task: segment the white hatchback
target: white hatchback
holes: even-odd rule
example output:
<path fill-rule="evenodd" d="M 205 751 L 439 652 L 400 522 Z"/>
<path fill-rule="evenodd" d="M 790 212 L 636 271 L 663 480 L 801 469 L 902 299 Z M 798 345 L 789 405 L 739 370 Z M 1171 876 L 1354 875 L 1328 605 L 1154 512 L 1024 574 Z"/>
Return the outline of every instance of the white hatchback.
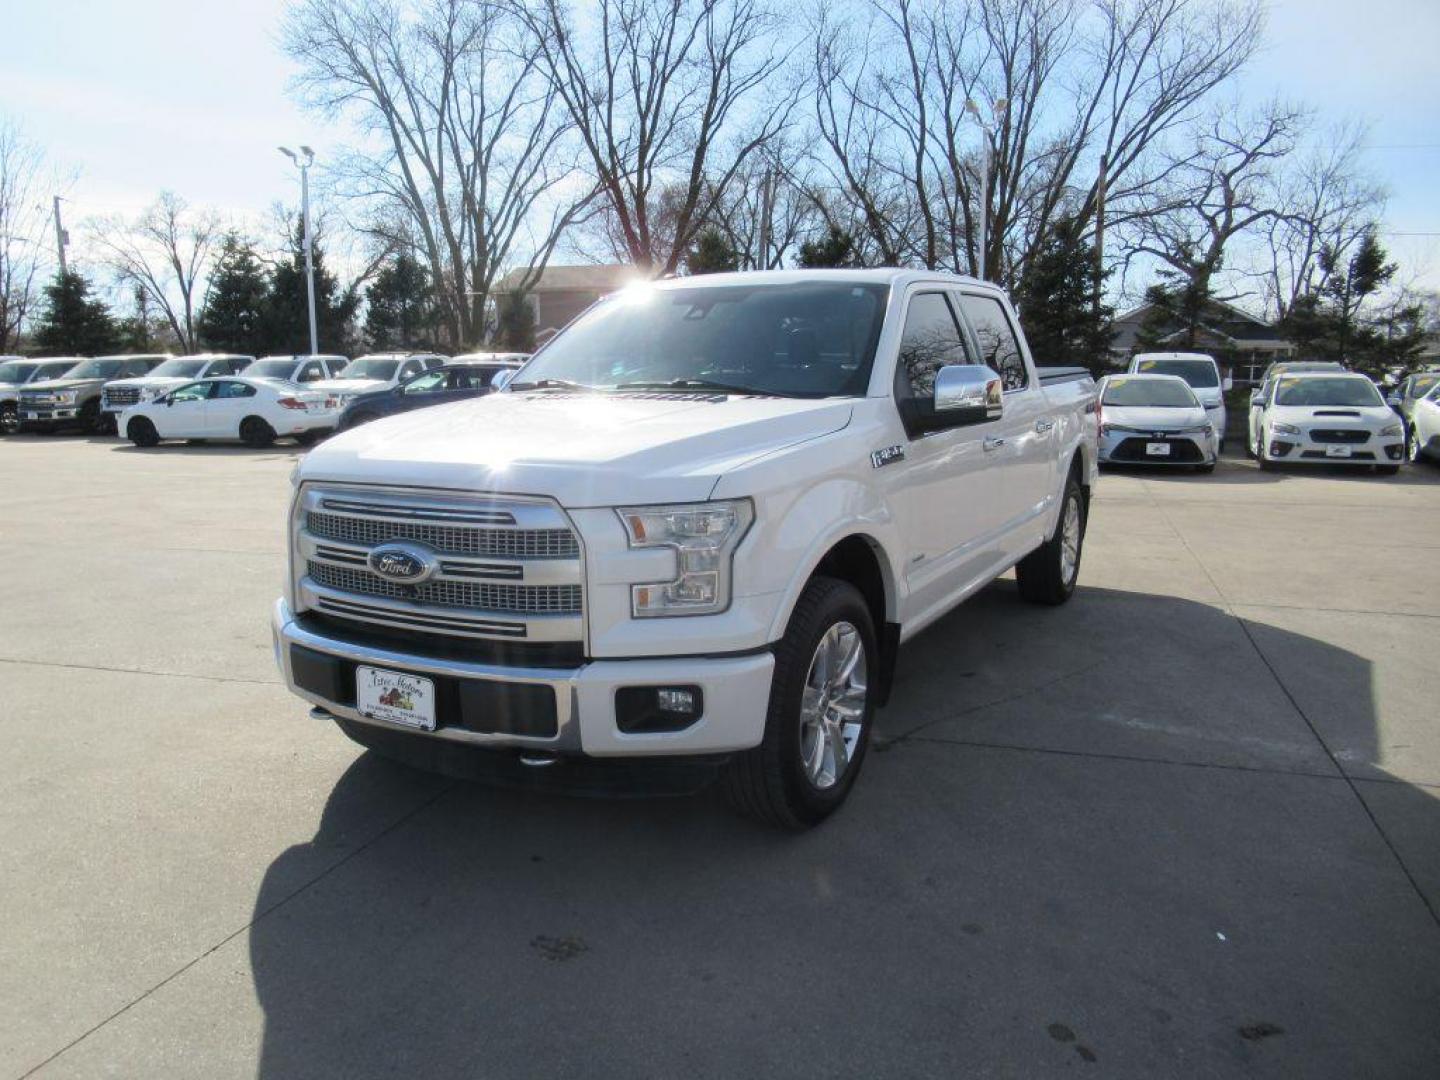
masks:
<path fill-rule="evenodd" d="M 234 376 L 193 381 L 150 401 L 139 403 L 125 410 L 119 418 L 119 431 L 138 446 L 152 447 L 163 439 L 238 439 L 250 447 L 264 448 L 280 437 L 293 437 L 304 446 L 336 424 L 336 407 L 326 394 L 301 389 L 293 384 L 275 380 Z"/>

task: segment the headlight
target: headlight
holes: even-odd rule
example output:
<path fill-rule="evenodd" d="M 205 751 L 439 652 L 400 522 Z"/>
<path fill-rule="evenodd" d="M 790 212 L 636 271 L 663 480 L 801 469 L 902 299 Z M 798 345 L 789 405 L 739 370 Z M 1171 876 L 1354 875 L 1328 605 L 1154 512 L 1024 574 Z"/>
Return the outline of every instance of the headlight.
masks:
<path fill-rule="evenodd" d="M 725 611 L 730 605 L 733 554 L 754 518 L 753 506 L 749 500 L 617 509 L 632 549 L 670 547 L 676 551 L 677 575 L 673 581 L 632 585 L 632 615 L 638 617 L 714 614 Z"/>
<path fill-rule="evenodd" d="M 1404 433 L 1402 424 L 1397 423 L 1385 427 L 1380 433 L 1382 437 L 1401 437 Z"/>
<path fill-rule="evenodd" d="M 1271 426 L 1271 434 L 1300 435 L 1300 429 L 1296 426 L 1281 422 L 1273 422 Z"/>
<path fill-rule="evenodd" d="M 1140 429 L 1123 425 L 1108 423 L 1103 423 L 1100 428 L 1101 434 L 1108 434 L 1116 432 L 1123 433 L 1140 433 L 1151 429 Z"/>
<path fill-rule="evenodd" d="M 67 390 L 65 391 L 60 391 L 55 394 L 55 401 L 60 404 L 73 404 L 78 396 L 78 390 Z"/>

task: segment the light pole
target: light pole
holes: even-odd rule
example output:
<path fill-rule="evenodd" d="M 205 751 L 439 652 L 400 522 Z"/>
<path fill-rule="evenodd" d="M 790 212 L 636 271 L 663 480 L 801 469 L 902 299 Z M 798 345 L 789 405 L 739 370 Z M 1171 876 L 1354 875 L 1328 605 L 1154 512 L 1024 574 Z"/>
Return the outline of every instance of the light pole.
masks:
<path fill-rule="evenodd" d="M 277 148 L 300 169 L 302 184 L 302 204 L 303 238 L 306 269 L 310 346 L 311 356 L 318 354 L 318 345 L 311 229 L 308 190 L 308 170 L 314 159 L 314 151 L 307 146 L 301 145 L 299 154 L 284 146 Z"/>
<path fill-rule="evenodd" d="M 993 127 L 986 123 L 976 102 L 972 99 L 966 99 L 965 110 L 972 115 L 982 132 L 985 144 L 982 160 L 982 174 L 980 191 L 981 215 L 979 246 L 979 277 L 981 281 L 987 280 L 987 258 L 989 223 L 989 188 L 993 142 Z M 994 121 L 998 122 L 1008 110 L 1008 99 L 996 99 L 992 109 Z"/>

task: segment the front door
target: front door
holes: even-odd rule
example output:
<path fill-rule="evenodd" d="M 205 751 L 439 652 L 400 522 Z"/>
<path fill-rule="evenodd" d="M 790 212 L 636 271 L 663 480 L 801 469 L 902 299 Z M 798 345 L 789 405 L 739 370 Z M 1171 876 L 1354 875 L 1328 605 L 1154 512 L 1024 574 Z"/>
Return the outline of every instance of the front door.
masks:
<path fill-rule="evenodd" d="M 885 467 L 896 451 L 879 447 L 873 461 L 901 517 L 909 546 L 904 558 L 909 600 L 904 620 L 913 621 L 948 603 L 957 592 L 968 587 L 998 561 L 994 544 L 1003 524 L 992 499 L 986 440 L 996 438 L 999 421 L 928 431 L 920 430 L 918 419 L 930 409 L 936 372 L 943 366 L 974 363 L 946 290 L 924 288 L 910 295 L 895 374 L 894 394 L 903 422 L 903 464 L 891 471 Z"/>
<path fill-rule="evenodd" d="M 207 434 L 207 399 L 210 387 L 208 383 L 196 382 L 181 386 L 170 394 L 167 405 L 162 409 L 153 410 L 157 429 L 162 438 L 204 438 Z"/>

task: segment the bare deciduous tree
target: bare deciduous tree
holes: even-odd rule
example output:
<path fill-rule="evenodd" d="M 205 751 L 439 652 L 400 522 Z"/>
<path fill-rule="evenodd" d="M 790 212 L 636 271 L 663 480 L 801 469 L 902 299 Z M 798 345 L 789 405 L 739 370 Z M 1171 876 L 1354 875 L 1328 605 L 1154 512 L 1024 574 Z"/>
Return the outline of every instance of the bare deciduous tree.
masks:
<path fill-rule="evenodd" d="M 372 218 L 384 240 L 401 244 L 415 238 L 435 284 L 450 342 L 456 346 L 480 341 L 486 331 L 486 304 L 499 277 L 518 262 L 530 280 L 537 278 L 564 230 L 582 214 L 593 193 L 560 150 L 569 126 L 542 65 L 538 45 L 507 6 L 471 0 L 429 0 L 415 5 L 398 0 L 302 0 L 289 10 L 283 32 L 284 47 L 303 66 L 298 85 L 307 103 L 329 115 L 350 117 L 372 143 L 343 157 L 334 168 L 340 193 L 382 205 Z M 399 208 L 398 227 L 387 236 L 384 224 Z"/>
<path fill-rule="evenodd" d="M 796 86 L 778 89 L 784 65 L 780 20 L 758 0 L 601 0 L 586 11 L 586 29 L 580 29 L 562 0 L 516 0 L 539 46 L 553 84 L 570 115 L 598 181 L 607 224 L 620 242 L 619 254 L 648 272 L 672 273 L 750 158 L 784 129 L 796 98 Z"/>
<path fill-rule="evenodd" d="M 214 243 L 220 231 L 220 219 L 213 211 L 193 211 L 184 199 L 170 192 L 165 192 L 133 222 L 117 216 L 89 221 L 87 229 L 100 256 L 122 282 L 144 290 L 159 309 L 185 353 L 198 351 L 199 286 L 206 275 Z"/>
<path fill-rule="evenodd" d="M 1290 158 L 1309 121 L 1305 110 L 1276 101 L 1247 114 L 1235 103 L 1218 106 L 1204 122 L 1197 122 L 1164 156 L 1168 182 L 1153 195 L 1154 204 L 1148 213 L 1133 215 L 1121 232 L 1127 262 L 1137 257 L 1157 260 L 1171 270 L 1197 296 L 1211 296 L 1221 268 L 1238 239 L 1281 218 L 1286 211 L 1281 164 Z"/>
<path fill-rule="evenodd" d="M 1324 276 L 1320 256 L 1328 249 L 1343 260 L 1373 230 L 1385 206 L 1385 191 L 1367 175 L 1360 162 L 1366 132 L 1363 126 L 1347 122 L 1322 134 L 1323 143 L 1291 163 L 1281 181 L 1282 213 L 1269 223 L 1265 240 L 1266 257 L 1260 273 L 1264 279 L 1267 308 L 1278 319 L 1284 318 L 1297 299 L 1315 291 Z"/>
<path fill-rule="evenodd" d="M 884 259 L 976 273 L 980 265 L 978 217 L 989 207 L 986 264 L 1002 282 L 1019 278 L 1052 223 L 1063 215 L 1083 230 L 1092 227 L 1102 200 L 1112 222 L 1149 213 L 1149 195 L 1168 167 L 1153 153 L 1211 92 L 1244 64 L 1258 44 L 1260 13 L 1256 0 L 984 0 L 956 5 L 905 0 L 871 0 L 868 21 L 827 16 L 816 39 L 817 124 L 829 168 Z M 994 157 L 985 192 L 979 191 L 985 147 Z M 984 133 L 967 113 L 972 100 L 990 128 Z"/>
<path fill-rule="evenodd" d="M 0 354 L 14 352 L 24 331 L 34 295 L 36 279 L 46 259 L 44 252 L 47 224 L 45 200 L 51 193 L 43 188 L 46 177 L 44 156 L 39 146 L 29 140 L 12 124 L 0 120 Z"/>

